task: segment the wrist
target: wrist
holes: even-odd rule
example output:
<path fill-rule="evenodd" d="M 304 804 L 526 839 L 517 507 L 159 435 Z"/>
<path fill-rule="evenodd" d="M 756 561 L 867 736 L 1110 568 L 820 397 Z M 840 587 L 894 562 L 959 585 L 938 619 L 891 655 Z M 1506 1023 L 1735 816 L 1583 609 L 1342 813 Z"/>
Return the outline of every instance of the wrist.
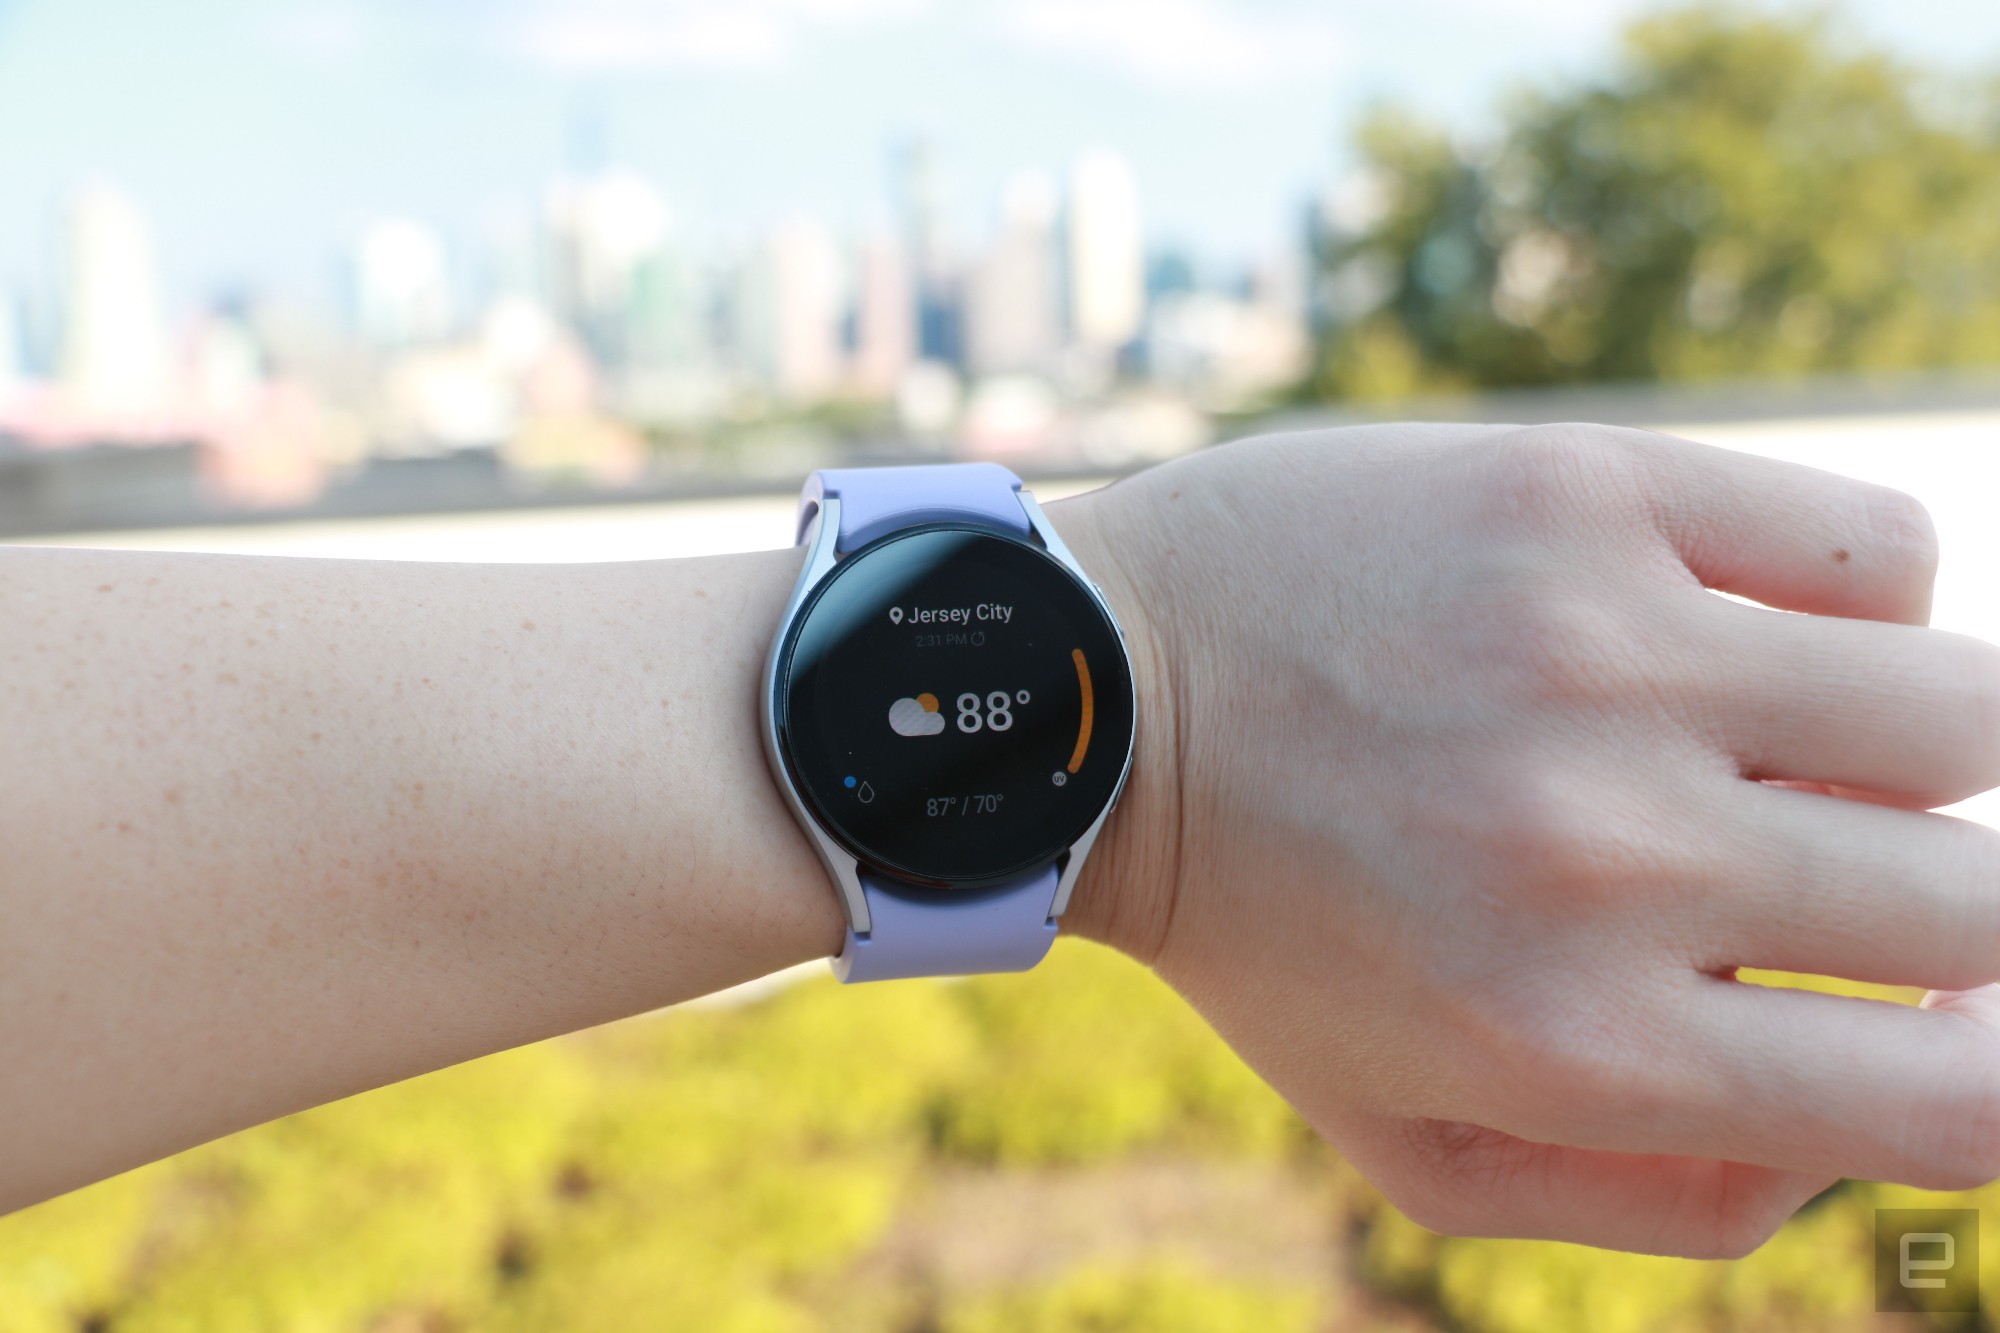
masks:
<path fill-rule="evenodd" d="M 799 561 L 796 552 L 773 551 L 682 560 L 557 567 L 545 575 L 508 572 L 499 628 L 521 621 L 506 656 L 489 659 L 479 681 L 491 713 L 510 722 L 482 730 L 437 759 L 485 776 L 484 818 L 453 837 L 446 863 L 492 864 L 502 871 L 481 895 L 518 936 L 511 948 L 558 976 L 576 1006 L 549 1030 L 599 1022 L 706 994 L 824 955 L 839 944 L 840 917 L 809 844 L 791 822 L 764 761 L 756 725 L 755 680 Z"/>
<path fill-rule="evenodd" d="M 1064 930 L 1117 948 L 1149 966 L 1157 961 L 1170 932 L 1179 890 L 1180 758 L 1177 696 L 1170 639 L 1154 614 L 1158 604 L 1142 580 L 1143 566 L 1134 556 L 1141 548 L 1126 488 L 1111 486 L 1049 505 L 1050 520 L 1109 604 L 1125 634 L 1138 704 L 1133 763 L 1122 799 L 1106 823 L 1085 866 L 1062 922 Z"/>

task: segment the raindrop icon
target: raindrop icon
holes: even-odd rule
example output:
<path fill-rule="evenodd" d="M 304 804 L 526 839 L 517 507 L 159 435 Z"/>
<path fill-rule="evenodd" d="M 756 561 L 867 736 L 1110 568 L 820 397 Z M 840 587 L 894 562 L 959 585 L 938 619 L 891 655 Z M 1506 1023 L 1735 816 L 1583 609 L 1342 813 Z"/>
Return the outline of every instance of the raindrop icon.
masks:
<path fill-rule="evenodd" d="M 903 618 L 903 610 L 899 607 L 892 607 L 889 612 L 889 616 L 893 624 L 899 624 Z"/>
<path fill-rule="evenodd" d="M 863 781 L 856 792 L 857 799 L 861 803 L 872 803 L 875 798 L 875 792 L 870 784 Z"/>

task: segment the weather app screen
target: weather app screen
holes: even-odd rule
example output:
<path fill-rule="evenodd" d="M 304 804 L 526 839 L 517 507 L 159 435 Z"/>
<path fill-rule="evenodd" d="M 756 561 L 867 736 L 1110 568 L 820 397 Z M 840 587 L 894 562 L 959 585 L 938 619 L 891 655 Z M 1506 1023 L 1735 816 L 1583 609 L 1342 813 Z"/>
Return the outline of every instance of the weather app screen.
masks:
<path fill-rule="evenodd" d="M 975 886 L 1027 872 L 1047 863 L 1084 832 L 1115 790 L 1131 742 L 1132 686 L 1117 632 L 1099 605 L 1065 568 L 1035 545 L 983 529 L 940 525 L 893 535 L 844 560 L 800 618 L 781 658 L 776 706 L 782 749 L 794 780 L 844 846 L 866 864 L 914 883 Z"/>

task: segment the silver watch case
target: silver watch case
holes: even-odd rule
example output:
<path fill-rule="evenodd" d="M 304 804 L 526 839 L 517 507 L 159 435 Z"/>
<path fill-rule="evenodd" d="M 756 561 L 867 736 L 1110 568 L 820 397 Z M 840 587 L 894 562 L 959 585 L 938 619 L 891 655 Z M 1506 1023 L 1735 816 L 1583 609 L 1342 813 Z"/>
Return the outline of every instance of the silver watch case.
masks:
<path fill-rule="evenodd" d="M 808 517 L 799 543 L 807 548 L 807 558 L 768 651 L 761 679 L 760 709 L 762 738 L 768 762 L 781 793 L 823 861 L 854 934 L 867 935 L 872 927 L 868 906 L 858 879 L 859 862 L 822 828 L 792 780 L 780 753 L 775 717 L 775 695 L 780 652 L 812 591 L 832 572 L 841 557 L 836 551 L 840 522 L 840 499 L 826 498 L 816 513 Z M 1067 907 L 1078 875 L 1104 824 L 1121 797 L 1130 772 L 1137 728 L 1137 712 L 1134 708 L 1133 740 L 1128 742 L 1116 784 L 1106 804 L 1082 835 L 1058 856 L 1059 878 L 1050 918 L 1059 918 Z M 1111 623 L 1128 658 L 1128 679 L 1135 679 L 1130 671 L 1129 646 L 1123 629 L 1098 587 L 1085 573 L 1030 492 L 1024 489 L 1016 492 L 1032 532 L 1043 548 L 1073 575 Z"/>

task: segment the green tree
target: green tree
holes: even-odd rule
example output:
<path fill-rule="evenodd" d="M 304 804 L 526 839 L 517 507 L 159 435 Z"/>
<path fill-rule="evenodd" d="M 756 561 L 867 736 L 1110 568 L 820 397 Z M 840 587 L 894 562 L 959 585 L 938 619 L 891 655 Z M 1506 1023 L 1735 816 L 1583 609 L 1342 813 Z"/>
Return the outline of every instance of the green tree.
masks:
<path fill-rule="evenodd" d="M 1363 126 L 1358 146 L 1384 205 L 1370 225 L 1325 247 L 1331 288 L 1373 294 L 1328 334 L 1318 387 L 1329 396 L 1391 396 L 1423 388 L 1804 374 L 2000 364 L 2000 120 L 1967 89 L 1851 46 L 1827 17 L 1746 16 L 1706 7 L 1658 14 L 1628 29 L 1616 67 L 1601 81 L 1518 97 L 1493 143 L 1469 150 L 1403 113 L 1379 112 Z"/>

